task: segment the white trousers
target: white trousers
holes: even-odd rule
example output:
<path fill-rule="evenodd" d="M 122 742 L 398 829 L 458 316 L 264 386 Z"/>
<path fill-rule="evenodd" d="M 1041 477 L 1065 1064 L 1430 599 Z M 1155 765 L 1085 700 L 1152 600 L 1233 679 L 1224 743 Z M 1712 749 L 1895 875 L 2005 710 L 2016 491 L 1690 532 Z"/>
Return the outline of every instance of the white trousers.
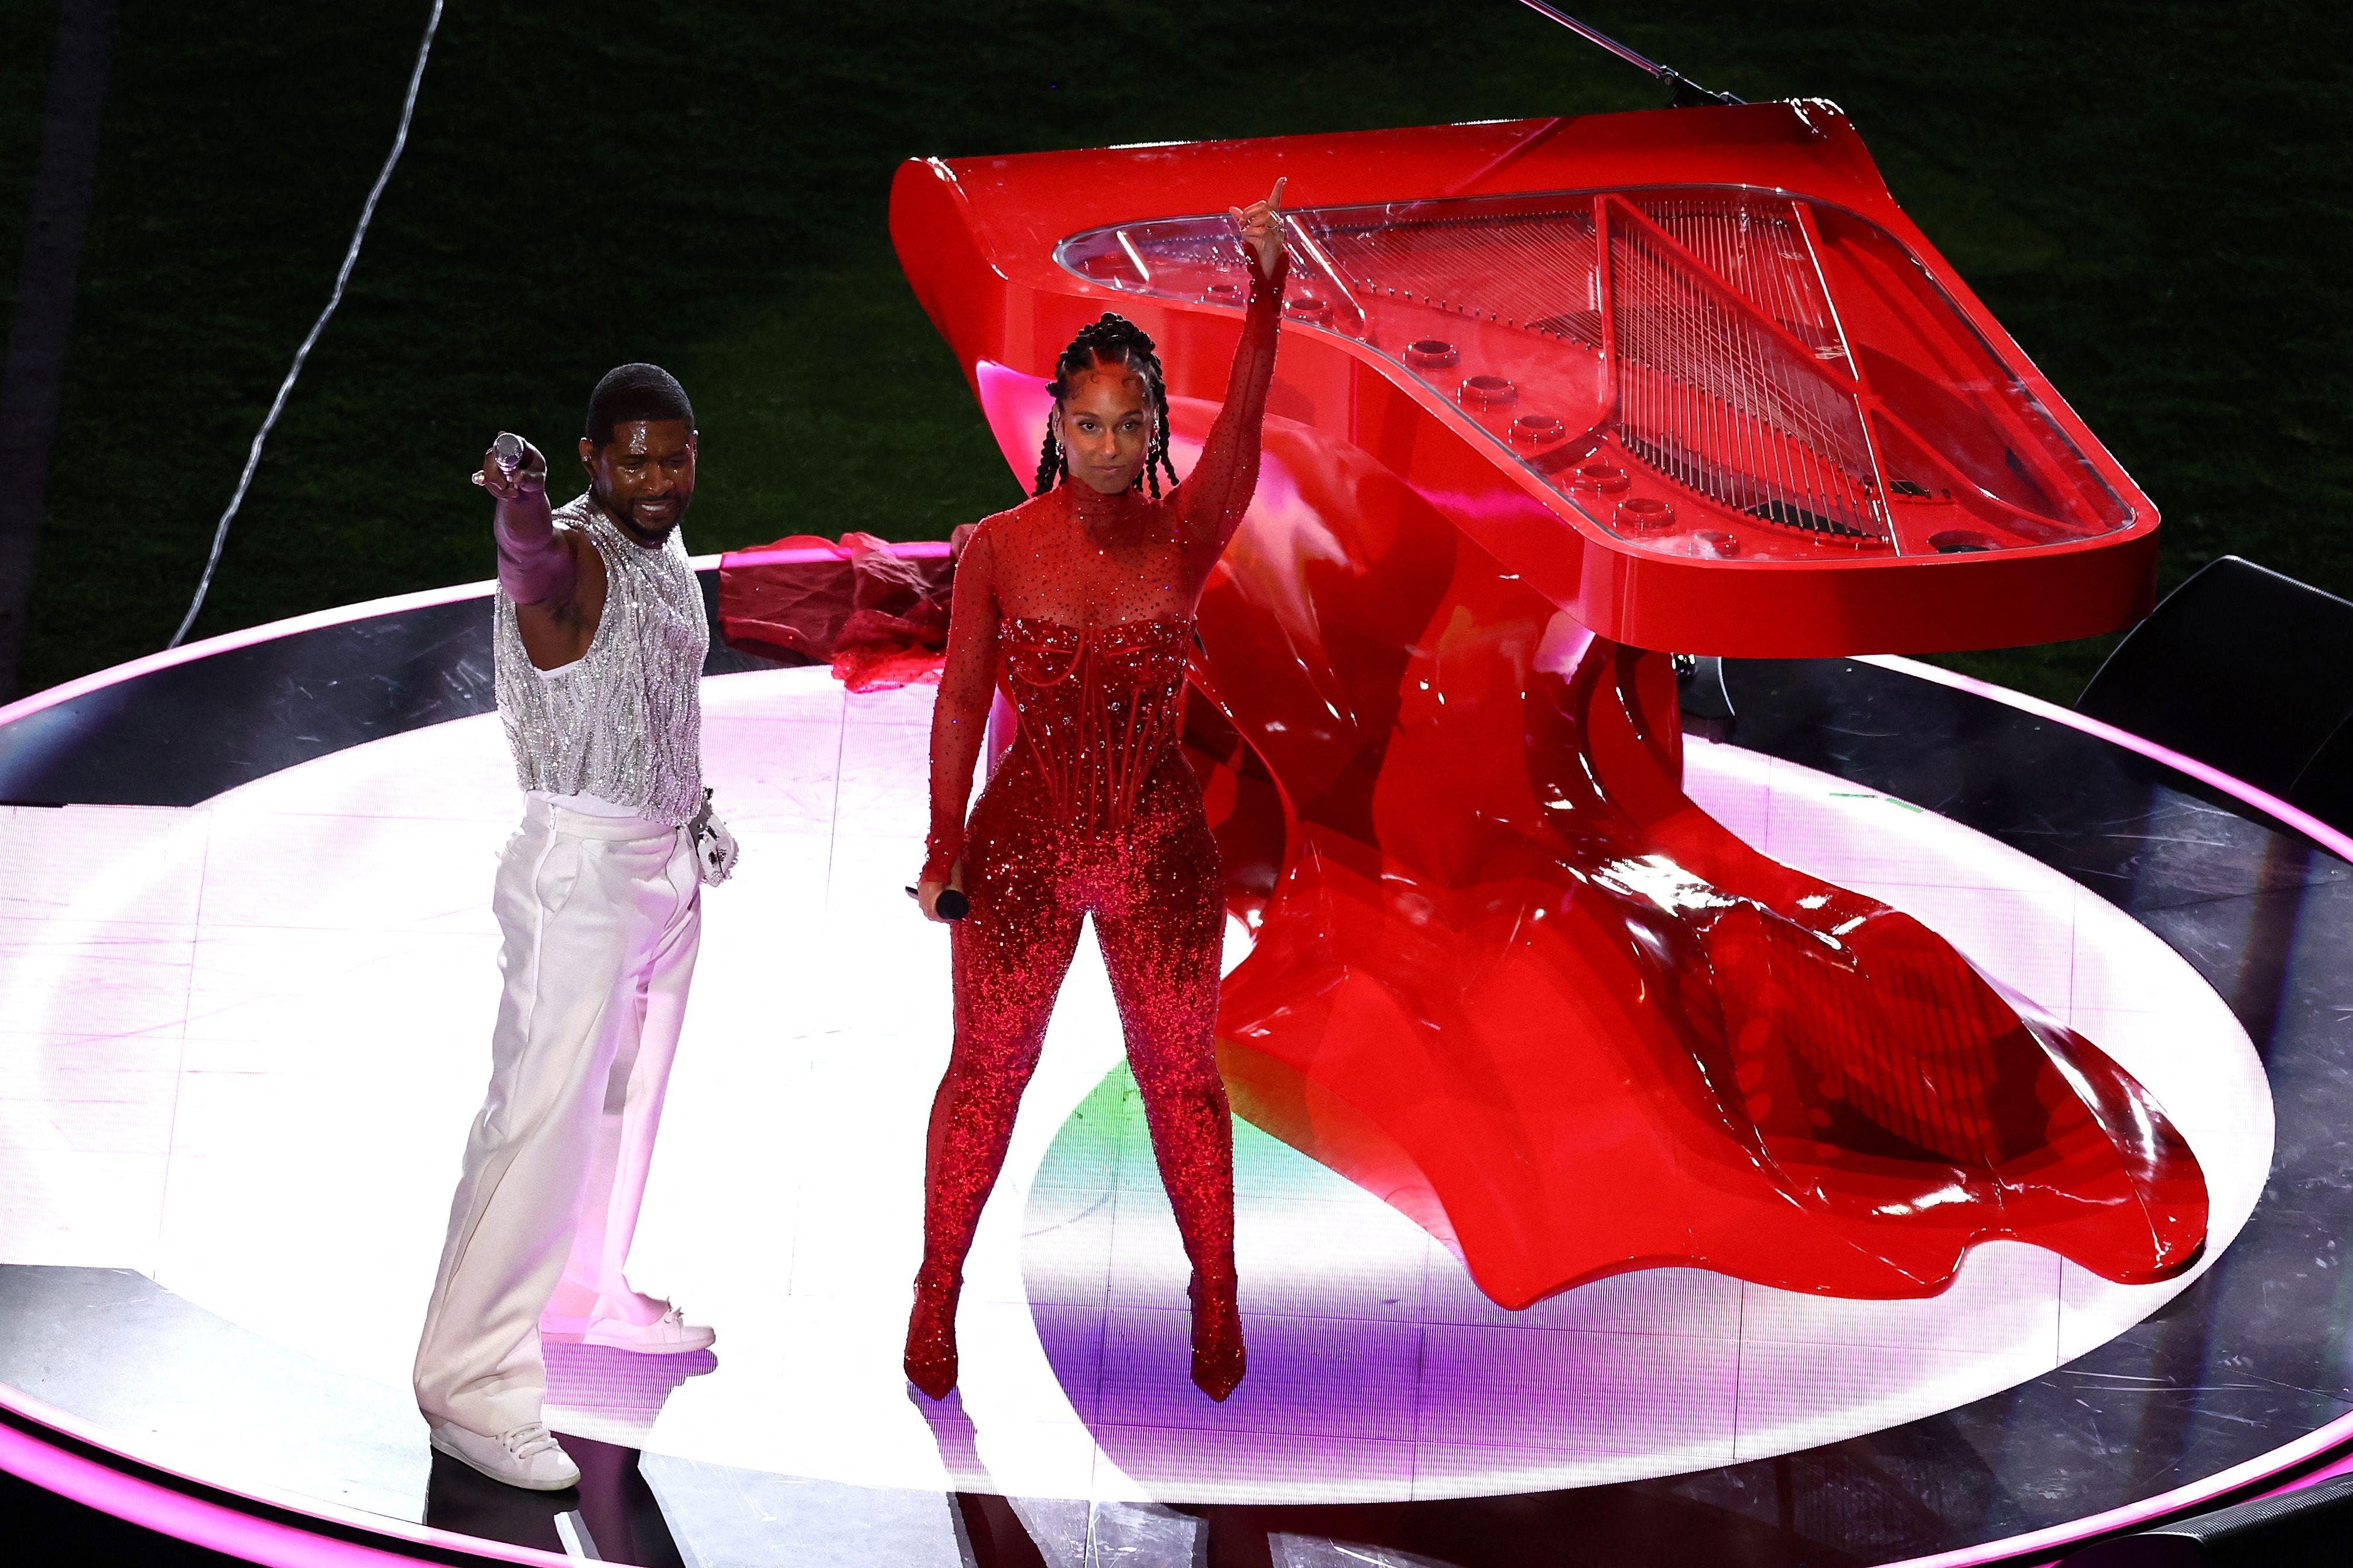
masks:
<path fill-rule="evenodd" d="M 699 944 L 702 891 L 690 833 L 655 822 L 589 816 L 533 800 L 504 852 L 493 887 L 504 987 L 493 1035 L 490 1089 L 471 1130 L 413 1376 L 421 1412 L 489 1436 L 541 1419 L 545 1377 L 538 1325 L 560 1280 L 571 1295 L 617 1299 L 629 1293 L 623 1277 Z"/>

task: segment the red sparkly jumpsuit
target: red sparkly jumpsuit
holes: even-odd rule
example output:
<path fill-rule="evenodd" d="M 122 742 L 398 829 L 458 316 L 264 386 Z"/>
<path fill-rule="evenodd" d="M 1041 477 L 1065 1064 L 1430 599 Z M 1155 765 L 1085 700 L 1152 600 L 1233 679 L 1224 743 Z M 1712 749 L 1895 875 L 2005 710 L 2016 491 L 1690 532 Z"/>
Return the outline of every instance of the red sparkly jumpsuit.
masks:
<path fill-rule="evenodd" d="M 1260 429 L 1275 353 L 1283 266 L 1271 279 L 1256 278 L 1225 401 L 1193 472 L 1161 500 L 1134 489 L 1106 496 L 1074 479 L 979 525 L 958 561 L 947 653 L 932 728 L 931 827 L 923 878 L 943 880 L 961 856 L 970 913 L 952 928 L 955 1049 L 931 1112 L 922 1284 L 951 1290 L 997 1173 L 1084 916 L 1092 914 L 1158 1164 L 1206 1307 L 1230 1312 L 1233 1285 L 1232 1129 L 1213 1047 L 1224 918 L 1220 869 L 1198 783 L 1176 744 L 1186 671 L 1201 587 L 1249 506 L 1260 466 Z M 1018 714 L 1018 731 L 965 823 L 964 811 L 997 683 Z"/>

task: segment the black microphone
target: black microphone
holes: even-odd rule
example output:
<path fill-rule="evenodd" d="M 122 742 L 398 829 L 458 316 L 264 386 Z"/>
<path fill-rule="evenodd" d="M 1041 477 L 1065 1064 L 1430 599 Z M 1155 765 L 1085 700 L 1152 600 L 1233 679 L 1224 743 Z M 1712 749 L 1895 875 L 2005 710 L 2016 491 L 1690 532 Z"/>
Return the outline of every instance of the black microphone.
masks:
<path fill-rule="evenodd" d="M 935 900 L 934 908 L 937 914 L 944 920 L 952 921 L 961 920 L 968 914 L 970 907 L 966 895 L 952 887 L 942 890 Z M 920 892 L 916 887 L 907 887 L 904 890 L 908 896 L 920 901 Z"/>

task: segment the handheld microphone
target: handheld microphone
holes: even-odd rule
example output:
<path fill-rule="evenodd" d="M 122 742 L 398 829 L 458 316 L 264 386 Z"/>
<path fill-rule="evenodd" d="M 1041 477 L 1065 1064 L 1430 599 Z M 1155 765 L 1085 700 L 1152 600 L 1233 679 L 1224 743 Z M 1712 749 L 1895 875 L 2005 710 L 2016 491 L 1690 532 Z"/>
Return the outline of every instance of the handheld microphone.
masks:
<path fill-rule="evenodd" d="M 969 912 L 969 900 L 964 893 L 953 888 L 942 889 L 935 902 L 935 910 L 943 920 L 953 921 L 965 918 Z M 919 889 L 911 886 L 904 889 L 907 896 L 920 901 Z"/>
<path fill-rule="evenodd" d="M 511 482 L 524 460 L 526 444 L 522 437 L 511 432 L 501 431 L 495 438 L 491 450 L 491 458 L 504 478 Z M 476 486 L 482 487 L 485 482 L 480 470 L 475 470 L 470 477 Z"/>

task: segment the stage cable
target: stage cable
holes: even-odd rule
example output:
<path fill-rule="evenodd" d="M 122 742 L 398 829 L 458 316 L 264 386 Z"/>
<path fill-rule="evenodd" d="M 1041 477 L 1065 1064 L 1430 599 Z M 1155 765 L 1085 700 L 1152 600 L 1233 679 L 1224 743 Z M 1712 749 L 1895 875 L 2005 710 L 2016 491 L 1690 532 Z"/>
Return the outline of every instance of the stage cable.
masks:
<path fill-rule="evenodd" d="M 1671 107 L 1741 104 L 1746 101 L 1729 93 L 1715 92 L 1701 87 L 1670 67 L 1663 66 L 1543 0 L 1519 0 L 1522 4 L 1608 52 L 1646 72 L 1669 89 Z"/>
<path fill-rule="evenodd" d="M 325 306 L 301 342 L 251 446 L 237 487 L 217 523 L 209 556 L 189 607 L 166 647 L 179 647 L 199 615 L 221 558 L 228 532 L 253 479 L 266 442 L 286 404 L 306 360 L 340 304 L 378 204 L 404 151 L 421 83 L 443 12 L 443 0 L 433 1 L 407 86 L 392 148 L 368 195 Z"/>

